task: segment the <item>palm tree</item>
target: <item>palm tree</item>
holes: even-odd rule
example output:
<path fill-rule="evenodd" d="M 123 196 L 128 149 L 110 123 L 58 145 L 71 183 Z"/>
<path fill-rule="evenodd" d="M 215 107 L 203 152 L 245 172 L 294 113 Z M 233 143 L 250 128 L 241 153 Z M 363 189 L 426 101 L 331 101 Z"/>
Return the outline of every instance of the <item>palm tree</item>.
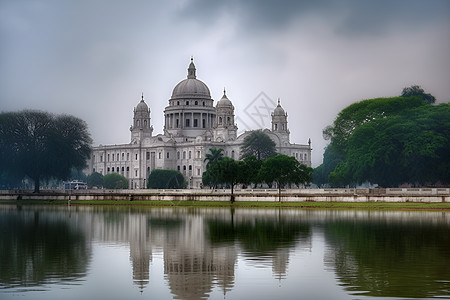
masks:
<path fill-rule="evenodd" d="M 219 149 L 213 148 L 211 148 L 209 149 L 210 153 L 206 154 L 204 161 L 206 162 L 207 160 L 207 169 L 209 165 L 209 164 L 214 163 L 222 159 L 224 149 L 220 148 Z"/>

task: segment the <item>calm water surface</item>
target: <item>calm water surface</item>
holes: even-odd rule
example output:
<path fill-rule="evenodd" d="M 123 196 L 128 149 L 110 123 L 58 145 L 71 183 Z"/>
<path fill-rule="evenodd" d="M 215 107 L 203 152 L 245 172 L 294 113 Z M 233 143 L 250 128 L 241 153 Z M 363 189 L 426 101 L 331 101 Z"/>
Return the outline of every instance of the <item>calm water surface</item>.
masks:
<path fill-rule="evenodd" d="M 450 212 L 393 211 L 270 209 L 230 209 L 108 207 L 74 206 L 70 207 L 40 206 L 0 206 L 0 299 L 253 299 L 419 299 L 438 298 L 450 299 Z"/>

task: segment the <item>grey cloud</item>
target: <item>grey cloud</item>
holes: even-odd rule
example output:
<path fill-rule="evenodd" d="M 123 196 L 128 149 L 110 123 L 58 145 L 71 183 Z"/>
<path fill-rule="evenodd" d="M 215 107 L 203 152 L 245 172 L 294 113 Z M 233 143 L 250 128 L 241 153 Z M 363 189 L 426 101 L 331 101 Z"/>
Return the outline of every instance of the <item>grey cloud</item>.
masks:
<path fill-rule="evenodd" d="M 290 24 L 293 20 L 307 16 L 319 18 L 324 22 L 334 24 L 336 33 L 343 35 L 383 35 L 393 26 L 416 27 L 439 21 L 449 22 L 450 14 L 450 2 L 445 0 L 432 0 L 428 1 L 414 0 L 379 0 L 375 1 L 363 0 L 344 0 L 340 1 L 324 0 L 310 0 L 306 1 L 284 0 L 274 1 L 266 0 L 260 1 L 256 0 L 242 1 L 238 0 L 222 1 L 195 0 L 189 2 L 180 10 L 179 14 L 203 25 L 213 24 L 224 13 L 228 13 L 238 17 L 241 26 L 246 32 L 250 31 L 281 30 Z"/>

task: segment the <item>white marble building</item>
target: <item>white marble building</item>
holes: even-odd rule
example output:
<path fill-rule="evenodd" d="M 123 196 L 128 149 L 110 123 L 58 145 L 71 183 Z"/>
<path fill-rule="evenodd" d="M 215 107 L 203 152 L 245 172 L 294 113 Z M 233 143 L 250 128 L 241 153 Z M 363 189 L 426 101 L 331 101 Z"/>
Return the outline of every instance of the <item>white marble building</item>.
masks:
<path fill-rule="evenodd" d="M 204 159 L 210 148 L 223 148 L 225 155 L 235 159 L 240 159 L 240 148 L 244 139 L 250 132 L 246 132 L 238 136 L 233 103 L 227 98 L 225 91 L 223 96 L 215 106 L 207 85 L 197 78 L 195 66 L 191 58 L 187 78 L 181 81 L 175 86 L 168 104 L 164 111 L 165 121 L 163 133 L 154 136 L 150 115 L 150 110 L 143 97 L 134 109 L 133 123 L 130 128 L 132 141 L 128 144 L 116 145 L 102 145 L 94 147 L 89 166 L 90 172 L 98 172 L 104 175 L 111 173 L 118 173 L 128 178 L 132 189 L 144 188 L 148 177 L 153 169 L 169 169 L 178 170 L 185 176 L 189 188 L 200 188 L 202 179 L 202 173 L 207 169 Z M 287 115 L 278 100 L 278 105 L 274 109 L 272 116 L 272 128 L 263 130 L 276 144 L 277 152 L 295 157 L 298 161 L 311 167 L 311 142 L 302 145 L 290 143 Z"/>

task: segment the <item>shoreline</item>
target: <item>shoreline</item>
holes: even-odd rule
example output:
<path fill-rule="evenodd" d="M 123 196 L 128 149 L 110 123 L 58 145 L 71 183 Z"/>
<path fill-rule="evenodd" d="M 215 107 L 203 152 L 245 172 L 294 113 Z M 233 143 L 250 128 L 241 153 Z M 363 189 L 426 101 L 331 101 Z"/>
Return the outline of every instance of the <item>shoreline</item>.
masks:
<path fill-rule="evenodd" d="M 26 205 L 46 205 L 69 206 L 103 206 L 126 207 L 170 207 L 225 208 L 286 208 L 309 209 L 358 209 L 381 210 L 422 210 L 450 212 L 450 203 L 400 202 L 314 202 L 310 201 L 306 202 L 267 202 L 261 201 L 255 202 L 247 201 L 243 202 L 205 201 L 138 201 L 116 200 L 74 200 L 69 202 L 62 200 L 0 200 L 0 205 L 15 205 L 19 206 Z"/>

